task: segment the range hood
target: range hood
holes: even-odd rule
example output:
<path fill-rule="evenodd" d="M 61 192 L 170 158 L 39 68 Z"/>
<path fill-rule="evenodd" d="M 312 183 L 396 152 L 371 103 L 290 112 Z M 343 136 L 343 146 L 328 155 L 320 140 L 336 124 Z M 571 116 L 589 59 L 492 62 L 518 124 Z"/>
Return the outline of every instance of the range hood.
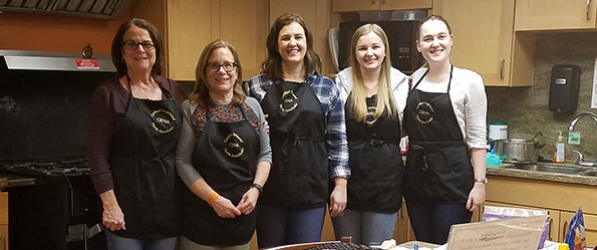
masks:
<path fill-rule="evenodd" d="M 107 54 L 98 54 L 88 58 L 83 58 L 81 53 L 64 53 L 50 52 L 32 51 L 10 50 L 0 50 L 0 70 L 35 70 L 58 71 L 82 71 L 105 72 L 116 72 L 116 69 L 111 60 L 111 56 Z"/>
<path fill-rule="evenodd" d="M 4 11 L 9 12 L 13 11 L 18 12 L 43 13 L 93 18 L 112 19 L 121 19 L 127 11 L 130 5 L 135 0 L 0 0 L 0 12 Z"/>

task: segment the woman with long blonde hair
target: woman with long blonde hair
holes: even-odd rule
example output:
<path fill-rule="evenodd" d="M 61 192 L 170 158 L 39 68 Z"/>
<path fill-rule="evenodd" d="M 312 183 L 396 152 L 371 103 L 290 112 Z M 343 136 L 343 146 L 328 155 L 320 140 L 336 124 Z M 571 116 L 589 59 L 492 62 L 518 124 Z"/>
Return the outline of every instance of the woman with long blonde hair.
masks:
<path fill-rule="evenodd" d="M 342 98 L 346 101 L 345 109 L 349 156 L 349 165 L 352 174 L 347 184 L 347 207 L 341 215 L 332 218 L 336 239 L 346 236 L 352 236 L 352 241 L 358 244 L 373 245 L 381 244 L 382 240 L 391 239 L 397 214 L 401 206 L 402 200 L 401 189 L 403 168 L 404 168 L 400 152 L 401 126 L 402 115 L 408 91 L 408 80 L 406 75 L 391 66 L 388 39 L 382 28 L 376 24 L 366 24 L 356 29 L 351 41 L 350 67 L 343 70 L 336 76 L 336 82 L 340 89 Z"/>

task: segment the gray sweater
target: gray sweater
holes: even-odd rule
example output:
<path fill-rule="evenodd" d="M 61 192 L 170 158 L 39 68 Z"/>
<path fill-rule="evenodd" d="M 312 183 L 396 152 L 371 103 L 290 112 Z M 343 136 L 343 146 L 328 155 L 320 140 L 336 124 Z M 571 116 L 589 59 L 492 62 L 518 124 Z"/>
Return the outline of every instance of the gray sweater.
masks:
<path fill-rule="evenodd" d="M 187 100 L 182 103 L 183 115 L 183 121 L 181 133 L 176 153 L 176 165 L 178 174 L 186 185 L 189 186 L 196 181 L 202 178 L 199 172 L 193 167 L 191 158 L 195 145 L 195 129 L 192 124 L 197 124 L 197 119 L 193 116 L 198 106 Z M 259 125 L 255 127 L 259 136 L 261 147 L 257 162 L 272 162 L 271 150 L 269 137 L 266 131 L 265 118 L 262 110 L 257 100 L 251 97 L 247 97 L 245 103 L 250 109 L 247 113 L 248 117 L 254 116 L 258 119 Z M 220 107 L 211 109 L 215 111 L 213 116 L 209 119 L 214 121 L 233 122 L 225 119 L 231 118 L 225 114 L 219 115 L 217 112 L 218 108 L 222 109 L 230 103 L 217 103 Z"/>

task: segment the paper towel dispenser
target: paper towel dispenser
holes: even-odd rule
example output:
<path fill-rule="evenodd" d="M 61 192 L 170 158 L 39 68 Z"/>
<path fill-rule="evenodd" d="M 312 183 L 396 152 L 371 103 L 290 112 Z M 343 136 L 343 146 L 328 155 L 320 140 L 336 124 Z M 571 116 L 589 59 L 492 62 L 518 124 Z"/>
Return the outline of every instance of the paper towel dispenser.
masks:
<path fill-rule="evenodd" d="M 577 108 L 579 91 L 580 75 L 580 69 L 577 65 L 563 64 L 552 66 L 549 96 L 549 110 L 556 113 L 565 113 L 574 112 Z"/>

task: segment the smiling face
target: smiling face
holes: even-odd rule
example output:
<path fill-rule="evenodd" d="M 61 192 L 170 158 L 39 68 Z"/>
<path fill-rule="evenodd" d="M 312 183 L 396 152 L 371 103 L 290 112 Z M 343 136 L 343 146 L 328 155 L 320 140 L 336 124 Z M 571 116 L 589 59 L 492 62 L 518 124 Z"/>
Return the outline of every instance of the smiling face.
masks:
<path fill-rule="evenodd" d="M 236 65 L 234 57 L 231 51 L 227 48 L 218 48 L 212 52 L 209 58 L 205 67 L 205 74 L 208 87 L 211 92 L 222 94 L 232 94 L 234 85 L 237 80 L 238 76 L 238 67 L 235 66 L 229 73 L 225 69 L 226 66 L 219 66 L 221 65 L 232 64 Z M 216 63 L 219 67 L 215 67 Z"/>
<path fill-rule="evenodd" d="M 283 27 L 280 31 L 278 37 L 278 41 L 277 45 L 278 51 L 282 59 L 282 63 L 290 64 L 301 63 L 303 62 L 307 49 L 307 41 L 304 29 L 300 24 L 294 22 L 290 24 Z"/>
<path fill-rule="evenodd" d="M 155 47 L 147 48 L 138 45 L 136 48 L 132 49 L 126 48 L 126 46 L 122 46 L 122 56 L 128 69 L 134 71 L 151 71 L 152 68 L 156 61 Z M 123 43 L 126 41 L 131 40 L 138 43 L 149 43 L 153 44 L 151 37 L 148 30 L 138 27 L 133 25 L 126 31 L 123 37 Z"/>
<path fill-rule="evenodd" d="M 373 32 L 368 33 L 363 35 L 357 40 L 354 53 L 357 60 L 361 69 L 366 71 L 378 69 L 380 68 L 385 58 L 386 54 L 386 50 L 384 44 L 382 40 L 378 35 Z"/>
<path fill-rule="evenodd" d="M 441 20 L 433 19 L 427 21 L 421 25 L 419 40 L 416 41 L 418 51 L 422 53 L 423 56 L 429 64 L 432 64 L 442 62 L 449 60 L 449 57 L 453 43 L 453 37 L 446 23 Z"/>

